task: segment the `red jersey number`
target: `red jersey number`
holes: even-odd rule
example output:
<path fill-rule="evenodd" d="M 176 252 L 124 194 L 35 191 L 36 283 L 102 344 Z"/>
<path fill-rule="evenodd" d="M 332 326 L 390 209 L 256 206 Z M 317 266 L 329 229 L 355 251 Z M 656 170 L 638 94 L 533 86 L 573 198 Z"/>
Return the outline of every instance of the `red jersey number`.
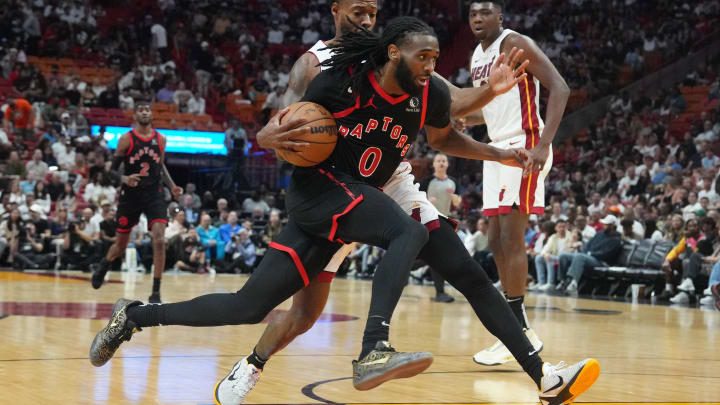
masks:
<path fill-rule="evenodd" d="M 379 165 L 382 155 L 382 150 L 376 147 L 369 147 L 363 154 L 360 159 L 359 164 L 359 171 L 362 176 L 366 177 L 370 177 L 375 171 Z"/>
<path fill-rule="evenodd" d="M 145 162 L 142 162 L 141 165 L 141 170 L 139 174 L 141 176 L 149 176 L 149 171 L 150 167 L 149 163 Z"/>

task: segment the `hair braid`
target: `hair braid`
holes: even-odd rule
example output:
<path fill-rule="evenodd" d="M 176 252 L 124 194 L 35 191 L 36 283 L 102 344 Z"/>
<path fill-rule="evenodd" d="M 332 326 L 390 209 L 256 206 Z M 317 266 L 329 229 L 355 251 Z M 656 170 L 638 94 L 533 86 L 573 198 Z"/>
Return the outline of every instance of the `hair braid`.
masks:
<path fill-rule="evenodd" d="M 389 21 L 382 34 L 377 34 L 357 25 L 348 18 L 349 22 L 355 26 L 357 30 L 343 34 L 335 44 L 330 45 L 325 49 L 331 49 L 333 53 L 330 59 L 324 61 L 319 65 L 333 68 L 346 69 L 353 68 L 352 73 L 348 83 L 354 90 L 358 88 L 362 78 L 366 76 L 367 72 L 379 69 L 389 61 L 387 49 L 390 44 L 401 46 L 410 35 L 421 34 L 436 36 L 435 32 L 428 24 L 414 17 L 398 17 Z"/>

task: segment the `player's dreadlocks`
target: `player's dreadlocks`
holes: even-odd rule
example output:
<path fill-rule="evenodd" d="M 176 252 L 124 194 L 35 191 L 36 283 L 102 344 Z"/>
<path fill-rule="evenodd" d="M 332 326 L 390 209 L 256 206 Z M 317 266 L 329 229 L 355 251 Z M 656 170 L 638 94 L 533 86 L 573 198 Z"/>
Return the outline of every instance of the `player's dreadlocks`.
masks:
<path fill-rule="evenodd" d="M 388 22 L 383 34 L 377 34 L 357 25 L 348 19 L 358 30 L 343 34 L 335 44 L 327 46 L 333 50 L 332 58 L 321 62 L 322 66 L 344 69 L 353 68 L 349 84 L 354 89 L 358 89 L 361 80 L 370 71 L 380 68 L 389 61 L 387 48 L 391 43 L 400 46 L 405 43 L 410 36 L 418 34 L 437 36 L 433 29 L 426 23 L 414 17 L 397 17 Z"/>

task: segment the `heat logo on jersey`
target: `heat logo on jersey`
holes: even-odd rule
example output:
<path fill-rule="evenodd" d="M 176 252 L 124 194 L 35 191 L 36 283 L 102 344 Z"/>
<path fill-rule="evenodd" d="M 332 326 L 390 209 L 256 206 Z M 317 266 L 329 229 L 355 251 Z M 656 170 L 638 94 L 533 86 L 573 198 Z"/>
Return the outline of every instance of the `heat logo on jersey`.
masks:
<path fill-rule="evenodd" d="M 380 123 L 374 119 L 370 119 L 367 124 L 357 124 L 351 131 L 349 128 L 342 125 L 339 127 L 338 132 L 344 137 L 353 136 L 360 140 L 364 134 L 368 134 L 378 129 Z M 403 130 L 402 125 L 394 125 L 389 133 L 390 138 L 394 140 L 397 139 L 398 141 L 395 146 L 397 148 L 402 148 L 401 156 L 405 156 L 411 145 L 412 144 L 406 144 L 409 136 L 400 134 Z M 387 133 L 393 120 L 391 117 L 384 117 L 381 131 Z"/>
<path fill-rule="evenodd" d="M 155 150 L 150 148 L 146 146 L 137 150 L 129 159 L 129 163 L 132 164 L 144 156 L 148 156 L 154 161 L 159 164 L 161 163 L 160 157 L 155 151 Z"/>
<path fill-rule="evenodd" d="M 477 66 L 472 70 L 471 75 L 472 81 L 481 80 L 480 86 L 487 84 L 487 80 L 483 80 L 490 76 L 489 75 L 494 62 L 494 57 L 489 64 L 481 66 Z"/>

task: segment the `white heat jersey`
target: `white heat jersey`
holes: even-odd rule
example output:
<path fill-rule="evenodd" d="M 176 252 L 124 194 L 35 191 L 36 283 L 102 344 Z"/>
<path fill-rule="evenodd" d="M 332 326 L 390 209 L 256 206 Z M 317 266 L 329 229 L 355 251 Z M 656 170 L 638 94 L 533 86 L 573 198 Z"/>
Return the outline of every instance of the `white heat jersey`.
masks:
<path fill-rule="evenodd" d="M 318 59 L 318 63 L 321 63 L 328 59 L 330 59 L 332 55 L 332 50 L 328 49 L 322 49 L 328 47 L 323 40 L 318 40 L 307 52 L 312 54 Z M 321 66 L 321 70 L 325 70 L 329 69 L 329 67 Z"/>
<path fill-rule="evenodd" d="M 525 79 L 514 88 L 502 95 L 496 97 L 482 109 L 491 142 L 498 142 L 524 134 L 528 136 L 525 148 L 530 149 L 536 145 L 542 133 L 544 125 L 539 113 L 539 81 L 528 73 Z M 504 38 L 515 32 L 509 29 L 504 29 L 499 37 L 485 50 L 478 43 L 471 60 L 471 76 L 474 87 L 480 87 L 488 84 L 488 80 L 491 68 L 501 53 L 501 45 Z"/>

